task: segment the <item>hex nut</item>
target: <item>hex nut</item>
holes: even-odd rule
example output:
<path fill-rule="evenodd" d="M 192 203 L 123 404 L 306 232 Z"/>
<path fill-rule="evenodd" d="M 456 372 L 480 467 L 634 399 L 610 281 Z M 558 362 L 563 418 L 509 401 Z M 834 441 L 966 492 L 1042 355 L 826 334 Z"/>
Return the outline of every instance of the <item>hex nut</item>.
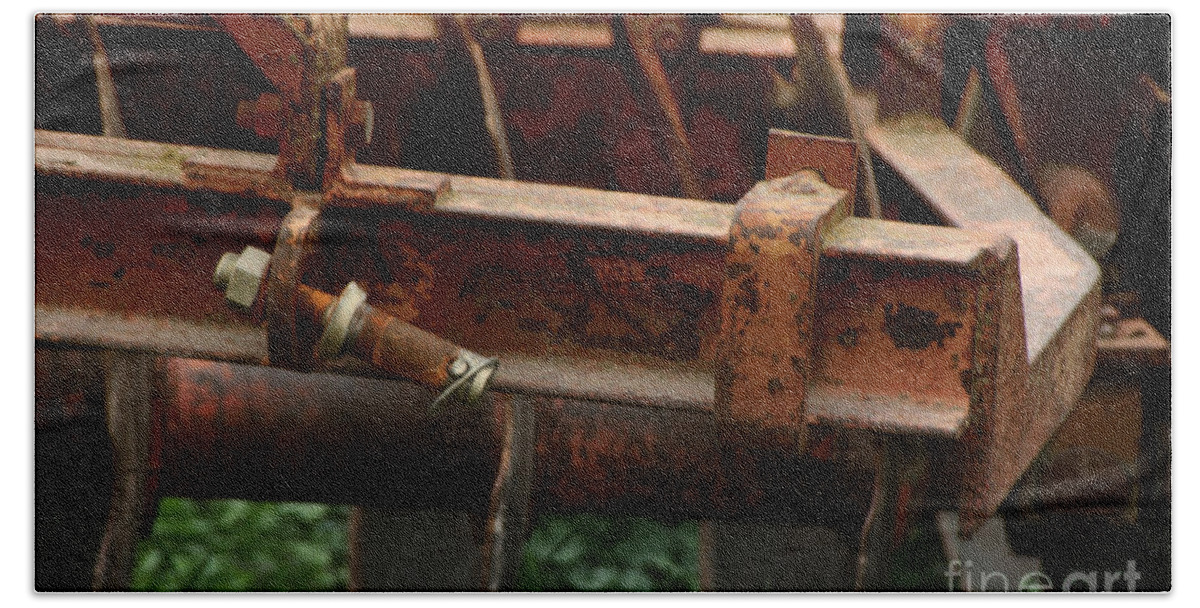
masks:
<path fill-rule="evenodd" d="M 240 255 L 228 253 L 222 257 L 214 273 L 214 283 L 219 287 L 225 287 L 226 301 L 235 306 L 246 310 L 253 306 L 263 279 L 266 275 L 271 258 L 269 253 L 248 245 Z"/>

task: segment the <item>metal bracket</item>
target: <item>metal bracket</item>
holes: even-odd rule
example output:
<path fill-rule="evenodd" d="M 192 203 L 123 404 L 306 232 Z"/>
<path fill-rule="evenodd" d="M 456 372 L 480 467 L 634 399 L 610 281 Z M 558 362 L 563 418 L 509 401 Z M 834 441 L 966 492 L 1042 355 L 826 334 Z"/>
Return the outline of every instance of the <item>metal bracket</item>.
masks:
<path fill-rule="evenodd" d="M 314 363 L 315 331 L 306 331 L 300 327 L 297 313 L 298 287 L 304 268 L 303 263 L 311 251 L 315 238 L 315 226 L 320 213 L 319 195 L 296 197 L 293 209 L 282 221 L 271 258 L 265 294 L 265 315 L 267 323 L 269 358 L 273 365 L 306 371 L 311 369 Z"/>
<path fill-rule="evenodd" d="M 783 431 L 782 441 L 792 444 L 798 453 L 804 448 L 805 404 L 812 367 L 818 267 L 824 232 L 852 213 L 853 195 L 830 186 L 796 156 L 792 169 L 803 168 L 800 172 L 760 183 L 737 204 L 729 235 L 721 312 L 722 327 L 717 356 L 715 404 L 719 421 L 755 431 Z M 852 152 L 842 160 L 852 175 L 855 159 Z"/>

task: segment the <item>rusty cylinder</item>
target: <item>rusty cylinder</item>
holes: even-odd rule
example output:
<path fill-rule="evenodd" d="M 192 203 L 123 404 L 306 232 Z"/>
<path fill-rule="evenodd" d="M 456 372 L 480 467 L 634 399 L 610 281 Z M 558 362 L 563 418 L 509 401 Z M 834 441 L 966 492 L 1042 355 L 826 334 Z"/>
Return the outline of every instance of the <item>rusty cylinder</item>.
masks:
<path fill-rule="evenodd" d="M 852 463 L 749 448 L 730 455 L 721 451 L 715 422 L 708 408 L 634 406 L 493 393 L 476 408 L 450 408 L 435 416 L 426 412 L 434 393 L 412 383 L 184 359 L 167 359 L 155 418 L 159 491 L 166 496 L 312 501 L 396 508 L 436 508 L 485 511 L 499 460 L 506 399 L 533 399 L 535 408 L 533 503 L 534 512 L 586 511 L 663 518 L 860 518 L 868 498 L 869 477 Z M 843 495 L 835 508 L 818 505 L 821 496 Z"/>

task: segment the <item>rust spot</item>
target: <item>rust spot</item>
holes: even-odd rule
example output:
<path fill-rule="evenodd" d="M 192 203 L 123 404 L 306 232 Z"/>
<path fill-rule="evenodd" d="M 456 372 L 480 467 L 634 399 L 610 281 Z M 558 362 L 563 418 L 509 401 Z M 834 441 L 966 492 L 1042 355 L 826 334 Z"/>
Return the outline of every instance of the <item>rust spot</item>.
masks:
<path fill-rule="evenodd" d="M 797 374 L 802 376 L 805 375 L 805 370 L 804 366 L 805 362 L 804 358 L 797 356 L 791 356 L 790 361 L 793 371 Z"/>
<path fill-rule="evenodd" d="M 739 285 L 738 291 L 734 296 L 734 301 L 737 305 L 748 309 L 750 313 L 757 313 L 759 309 L 759 294 L 755 280 L 755 276 L 744 278 Z"/>
<path fill-rule="evenodd" d="M 795 231 L 789 235 L 787 240 L 792 244 L 798 247 L 804 247 L 806 243 L 806 239 L 804 231 Z"/>
<path fill-rule="evenodd" d="M 726 273 L 729 278 L 736 278 L 752 270 L 752 266 L 750 264 L 742 263 L 730 263 L 726 269 Z"/>
<path fill-rule="evenodd" d="M 837 342 L 844 347 L 855 347 L 858 343 L 859 331 L 864 328 L 860 327 L 849 327 L 842 331 L 837 337 Z"/>
<path fill-rule="evenodd" d="M 778 225 L 758 225 L 748 226 L 742 223 L 741 228 L 741 236 L 745 238 L 754 237 L 773 240 L 778 238 L 782 230 Z"/>
<path fill-rule="evenodd" d="M 798 340 L 802 343 L 808 342 L 810 338 L 808 329 L 808 325 L 811 313 L 802 306 L 799 311 L 794 314 L 793 317 L 796 327 L 797 335 Z"/>
<path fill-rule="evenodd" d="M 939 347 L 944 347 L 944 340 L 948 337 L 954 337 L 957 329 L 961 328 L 963 324 L 956 322 L 939 322 L 937 313 L 899 303 L 885 305 L 885 320 L 882 329 L 892 340 L 896 347 L 917 350 L 926 348 L 936 341 Z"/>
<path fill-rule="evenodd" d="M 107 259 L 112 257 L 115 252 L 115 244 L 110 241 L 96 241 L 90 236 L 85 236 L 80 242 L 81 246 L 90 250 L 97 259 Z"/>
<path fill-rule="evenodd" d="M 963 369 L 960 373 L 960 380 L 964 389 L 968 395 L 972 395 L 975 375 L 972 370 L 968 368 L 969 369 Z"/>
<path fill-rule="evenodd" d="M 767 385 L 767 389 L 770 395 L 774 395 L 783 390 L 784 388 L 782 381 L 778 378 L 769 378 Z"/>

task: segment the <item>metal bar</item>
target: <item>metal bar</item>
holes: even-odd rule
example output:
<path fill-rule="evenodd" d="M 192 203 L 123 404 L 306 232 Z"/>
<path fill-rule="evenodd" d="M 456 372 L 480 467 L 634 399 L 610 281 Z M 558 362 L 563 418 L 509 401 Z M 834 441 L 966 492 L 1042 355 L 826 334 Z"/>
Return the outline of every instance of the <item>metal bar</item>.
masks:
<path fill-rule="evenodd" d="M 709 369 L 717 319 L 716 298 L 704 295 L 718 291 L 723 246 L 732 220 L 732 208 L 719 204 L 497 181 L 484 178 L 463 178 L 395 169 L 359 166 L 348 172 L 348 182 L 433 198 L 431 215 L 408 215 L 398 208 L 394 227 L 376 237 L 383 251 L 425 249 L 440 266 L 432 297 L 442 303 L 441 317 L 417 317 L 417 324 L 478 351 L 502 353 L 526 361 L 579 361 L 569 366 L 598 369 L 679 368 L 692 377 Z M 39 304 L 47 310 L 61 309 L 56 299 L 72 305 L 196 321 L 217 321 L 246 336 L 244 325 L 216 298 L 203 297 L 212 291 L 206 273 L 153 275 L 142 269 L 101 290 L 70 282 L 82 280 L 78 272 L 57 272 L 59 263 L 76 269 L 99 263 L 87 248 L 73 249 L 68 241 L 65 249 L 41 250 L 48 262 L 39 266 Z M 960 231 L 851 218 L 832 231 L 821 254 L 846 271 L 884 255 L 897 269 L 910 265 L 944 268 L 951 276 L 970 271 L 975 259 L 994 238 Z M 215 241 L 178 260 L 181 269 L 210 267 L 225 249 L 235 249 L 239 234 L 221 235 L 220 231 L 246 225 L 245 234 L 271 237 L 277 226 L 273 221 L 213 224 L 197 209 L 140 226 L 129 248 L 135 251 L 160 238 L 167 244 L 179 241 L 179 235 L 209 225 L 230 244 L 223 248 Z M 814 391 L 828 406 L 861 420 L 857 412 L 881 412 L 890 408 L 929 411 L 938 433 L 951 433 L 965 414 L 965 396 L 957 407 L 945 398 L 888 400 L 866 399 L 817 386 Z M 678 306 L 684 314 L 647 335 L 636 333 L 589 337 L 590 328 L 564 326 L 558 297 L 575 292 L 574 302 L 598 301 L 615 316 L 642 324 Z M 332 214 L 325 222 L 329 230 L 321 248 L 338 243 L 340 271 L 330 264 L 326 270 L 349 274 L 343 278 L 327 273 L 330 284 L 371 275 L 370 264 L 351 269 L 344 260 L 363 258 L 352 252 L 358 241 L 338 237 L 352 216 L 339 223 Z M 495 302 L 511 297 L 496 291 L 540 284 L 546 287 L 533 292 L 546 301 L 521 316 L 543 317 L 545 324 L 496 313 Z M 548 368 L 540 362 L 515 375 L 515 382 L 543 395 L 565 383 L 541 371 Z M 65 200 L 40 204 L 39 222 L 49 230 L 56 225 L 51 210 L 78 205 Z M 831 329 L 821 334 L 818 349 L 832 356 L 839 352 L 838 334 Z M 452 221 L 438 229 L 414 236 L 403 222 Z M 179 285 L 172 291 L 187 296 L 147 300 L 145 294 L 162 290 L 153 286 L 167 281 Z M 114 209 L 148 205 L 151 197 L 131 193 L 131 197 L 111 200 Z M 654 280 L 633 291 L 623 286 L 630 271 Z M 825 376 L 862 384 L 827 360 Z M 529 239 L 547 240 L 570 251 L 529 249 Z M 641 263 L 621 251 L 629 247 L 657 252 Z M 850 322 L 854 306 L 834 299 L 829 305 Z M 92 206 L 96 228 L 113 219 L 104 207 Z M 486 274 L 468 271 L 473 267 L 506 277 L 510 285 L 491 285 Z M 621 388 L 620 375 L 592 374 L 601 384 Z M 248 207 L 253 219 L 280 212 L 279 207 Z M 557 272 L 565 279 L 575 272 L 581 280 L 562 285 L 544 283 Z M 473 251 L 457 247 L 468 230 L 480 247 Z M 119 245 L 113 259 L 140 266 L 140 260 L 122 257 L 127 248 Z M 903 415 L 886 423 L 895 428 L 915 428 Z M 498 260 L 488 251 L 509 251 L 514 265 Z M 47 328 L 37 334 L 48 341 L 67 338 Z M 896 295 L 915 286 L 897 275 Z M 566 338 L 580 346 L 554 349 L 552 342 Z M 145 334 L 143 349 L 155 349 L 153 334 Z M 392 267 L 393 276 L 405 276 L 411 267 Z M 897 396 L 894 387 L 866 391 Z M 622 344 L 626 353 L 616 357 L 609 349 Z M 529 385 L 538 376 L 554 384 Z M 168 197 L 161 205 L 187 204 Z M 236 360 L 259 356 L 241 351 Z M 837 272 L 821 285 L 834 286 Z M 196 348 L 192 356 L 215 356 Z M 958 385 L 957 377 L 946 379 L 949 388 Z M 554 235 L 555 226 L 563 227 L 562 239 Z M 691 301 L 675 300 L 680 297 L 692 292 Z M 160 225 L 163 237 L 152 236 Z M 138 333 L 121 340 L 139 340 Z M 568 270 L 555 270 L 567 262 Z M 882 299 L 887 291 L 872 295 Z"/>
<path fill-rule="evenodd" d="M 536 404 L 527 398 L 510 398 L 504 405 L 504 437 L 496 479 L 493 488 L 484 532 L 483 561 L 484 588 L 490 591 L 511 590 L 522 563 L 524 544 L 531 526 L 530 507 L 535 462 L 536 422 Z"/>
<path fill-rule="evenodd" d="M 622 19 L 628 42 L 661 116 L 667 127 L 667 148 L 680 182 L 680 190 L 685 197 L 693 199 L 701 198 L 701 186 L 695 168 L 695 156 L 689 142 L 679 105 L 671 88 L 670 82 L 656 48 L 655 33 L 655 18 L 646 16 L 622 15 Z"/>
<path fill-rule="evenodd" d="M 497 372 L 493 385 L 497 390 L 532 395 L 601 401 L 648 407 L 712 412 L 714 379 L 711 371 L 655 365 L 626 364 L 595 359 L 509 355 Z M 260 328 L 195 324 L 174 319 L 159 319 L 41 306 L 36 306 L 36 336 L 39 343 L 71 345 L 95 348 L 114 348 L 165 355 L 261 365 L 267 364 L 266 331 Z M 814 387 L 808 396 L 806 423 L 849 428 L 869 427 L 897 433 L 910 433 L 952 438 L 961 435 L 969 413 L 951 403 L 923 402 L 897 395 L 882 395 L 866 400 L 844 392 Z M 355 360 L 339 361 L 318 369 L 370 378 L 386 378 L 378 371 Z"/>
<path fill-rule="evenodd" d="M 403 309 L 415 325 L 478 352 L 534 363 L 510 376 L 521 391 L 560 396 L 586 394 L 588 390 L 561 390 L 567 379 L 550 377 L 547 369 L 590 369 L 600 398 L 623 392 L 630 401 L 646 403 L 669 391 L 641 385 L 617 390 L 629 373 L 645 375 L 645 368 L 675 370 L 678 379 L 711 373 L 719 316 L 717 308 L 732 210 L 728 205 L 356 165 L 342 171 L 346 191 L 357 198 L 334 200 L 323 216 L 314 287 L 333 290 L 351 280 L 368 280 L 368 291 L 385 295 L 378 307 Z M 981 425 L 962 439 L 972 447 L 997 424 L 1004 438 L 983 440 L 996 462 L 979 486 L 982 498 L 967 503 L 985 513 L 996 505 L 1074 398 L 1075 384 L 1053 380 L 1053 368 L 1087 378 L 1094 327 L 1095 266 L 1005 177 L 942 126 L 910 127 L 877 126 L 867 132 L 871 145 L 947 217 L 968 228 L 1009 232 L 1021 245 L 1020 270 L 1006 238 L 974 231 L 849 218 L 832 227 L 820 254 L 825 262 L 817 284 L 818 319 L 810 410 L 839 425 L 958 436 L 966 419 Z M 38 229 L 69 235 L 82 210 L 98 232 L 130 232 L 116 217 L 142 207 L 146 220 L 105 259 L 97 246 L 76 248 L 70 240 L 38 240 L 38 305 L 59 310 L 64 304 L 245 327 L 211 294 L 206 269 L 238 240 L 272 240 L 282 208 L 260 201 L 228 201 L 238 221 L 215 224 L 184 198 L 167 191 L 114 192 L 99 203 L 82 204 L 69 181 L 60 184 L 63 194 L 39 194 Z M 208 231 L 206 243 L 175 259 L 179 266 L 154 270 L 130 255 L 153 242 L 176 243 L 196 226 Z M 128 261 L 132 271 L 103 288 L 88 286 L 89 268 L 100 272 L 112 260 Z M 146 298 L 170 280 L 172 297 Z M 954 164 L 927 160 L 929 149 L 956 160 Z M 963 383 L 968 368 L 974 376 L 996 384 Z M 67 339 L 39 327 L 39 340 Z M 127 181 L 126 165 L 114 163 L 117 180 Z M 999 448 L 1007 441 L 1020 446 L 1012 457 Z M 988 307 L 1002 306 L 1004 330 L 999 323 Z M 1044 351 L 1030 366 L 1025 348 Z M 41 175 L 54 175 L 60 166 L 41 164 Z M 989 202 L 998 196 L 1012 204 L 994 209 Z M 697 386 L 684 394 L 704 396 L 708 389 Z M 135 348 L 154 350 L 152 336 Z M 1002 396 L 987 392 L 986 386 L 1005 387 Z M 1037 433 L 1017 432 L 1037 420 Z M 992 367 L 987 361 L 998 354 L 1005 364 Z M 396 294 L 395 283 L 410 285 Z"/>
<path fill-rule="evenodd" d="M 866 216 L 878 219 L 882 216 L 878 190 L 874 174 L 874 164 L 864 138 L 864 130 L 868 120 L 861 109 L 862 103 L 857 99 L 844 64 L 832 54 L 827 36 L 815 22 L 813 16 L 791 15 L 790 30 L 797 49 L 797 57 L 801 56 L 802 41 L 808 40 L 812 48 L 810 52 L 815 55 L 815 69 L 824 76 L 811 80 L 824 82 L 834 110 L 845 125 L 845 135 L 856 143 L 857 164 L 856 183 L 849 191 L 858 193 L 856 200 L 865 203 Z M 835 187 L 846 188 L 835 183 Z"/>
<path fill-rule="evenodd" d="M 1003 231 L 1016 242 L 1019 253 L 1019 275 L 1002 282 L 1011 302 L 999 310 L 997 336 L 1011 343 L 998 364 L 997 388 L 988 398 L 992 430 L 984 432 L 980 460 L 967 466 L 977 481 L 974 489 L 965 496 L 964 510 L 975 512 L 960 523 L 968 533 L 998 505 L 1072 407 L 1090 377 L 1095 357 L 1095 340 L 1099 308 L 1099 270 L 1093 259 L 1048 219 L 1022 189 L 996 165 L 977 153 L 938 120 L 915 117 L 873 125 L 866 135 L 875 152 L 920 194 L 934 213 L 950 225 L 967 228 Z M 993 204 L 982 206 L 966 202 L 986 198 Z"/>
<path fill-rule="evenodd" d="M 97 27 L 97 20 L 93 17 L 85 17 L 84 22 L 89 40 L 93 48 L 93 63 L 97 85 L 103 136 L 121 138 L 126 137 L 126 132 L 121 116 L 120 102 L 118 97 L 111 66 L 104 44 Z"/>
<path fill-rule="evenodd" d="M 159 188 L 166 188 L 252 196 L 287 202 L 293 196 L 290 185 L 271 176 L 277 157 L 268 154 L 92 136 L 35 129 L 35 169 L 38 175 L 100 181 Z"/>
<path fill-rule="evenodd" d="M 484 114 L 485 123 L 495 151 L 497 163 L 497 172 L 502 179 L 515 179 L 515 170 L 502 112 L 497 97 L 490 70 L 487 64 L 483 48 L 476 39 L 464 15 L 454 15 L 453 19 L 470 55 L 476 73 Z"/>
<path fill-rule="evenodd" d="M 139 354 L 116 352 L 109 355 L 106 383 L 106 404 L 109 432 L 114 448 L 114 484 L 108 520 L 96 561 L 92 582 L 93 590 L 124 590 L 130 586 L 137 540 L 145 529 L 148 503 L 147 496 L 154 492 L 150 486 L 152 421 L 151 406 L 154 358 Z"/>
<path fill-rule="evenodd" d="M 1018 169 L 1028 187 L 1037 195 L 1035 175 L 1040 166 L 1036 157 L 1024 120 L 1018 95 L 1018 89 L 1008 57 L 1003 47 L 1004 36 L 1009 27 L 1002 22 L 992 27 L 987 36 L 984 46 L 985 60 L 988 78 L 993 90 L 997 97 L 1003 118 L 1012 136 L 1019 163 Z"/>
<path fill-rule="evenodd" d="M 721 23 L 701 28 L 698 50 L 705 55 L 730 56 L 750 56 L 767 59 L 783 59 L 795 53 L 784 16 L 770 16 L 753 22 L 740 15 L 723 16 Z M 514 40 L 517 45 L 528 48 L 609 49 L 613 46 L 612 26 L 607 19 L 586 15 L 521 15 Z M 385 40 L 414 44 L 427 44 L 437 41 L 438 29 L 437 16 L 417 14 L 363 14 L 349 14 L 349 35 L 352 40 Z M 207 32 L 220 29 L 200 22 L 182 21 L 179 17 L 155 15 L 98 15 L 98 24 L 107 27 L 135 27 Z"/>
<path fill-rule="evenodd" d="M 810 170 L 759 184 L 737 204 L 725 260 L 725 283 L 722 291 L 721 334 L 716 357 L 716 414 L 720 420 L 743 432 L 776 434 L 799 450 L 805 443 L 804 412 L 808 387 L 814 373 L 814 318 L 819 305 L 815 300 L 823 241 L 836 225 L 852 213 L 852 201 L 846 192 L 831 189 Z"/>

